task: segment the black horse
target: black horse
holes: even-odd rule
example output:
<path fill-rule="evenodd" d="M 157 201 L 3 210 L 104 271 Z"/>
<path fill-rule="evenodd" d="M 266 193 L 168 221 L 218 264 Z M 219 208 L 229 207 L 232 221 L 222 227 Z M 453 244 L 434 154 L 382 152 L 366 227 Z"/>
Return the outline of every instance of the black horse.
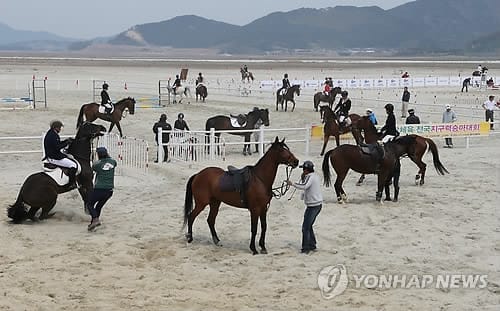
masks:
<path fill-rule="evenodd" d="M 318 109 L 320 102 L 327 102 L 330 109 L 333 109 L 333 104 L 336 98 L 336 95 L 341 93 L 341 89 L 340 87 L 336 87 L 331 89 L 328 96 L 323 93 L 325 92 L 318 92 L 314 95 L 313 99 L 314 107 L 315 111 L 318 111 Z"/>
<path fill-rule="evenodd" d="M 207 92 L 207 88 L 206 86 L 202 84 L 198 84 L 196 87 L 196 101 L 198 101 L 198 97 L 200 97 L 200 101 L 201 99 L 204 103 L 206 98 L 208 94 Z"/>
<path fill-rule="evenodd" d="M 488 68 L 486 67 L 482 67 L 481 71 L 477 70 L 473 71 L 472 76 L 480 76 L 485 75 L 488 70 Z"/>
<path fill-rule="evenodd" d="M 281 104 L 281 108 L 283 111 L 283 105 L 285 105 L 285 111 L 287 111 L 287 105 L 288 101 L 290 101 L 294 104 L 291 111 L 293 112 L 295 107 L 294 94 L 297 94 L 297 96 L 300 96 L 300 85 L 293 85 L 287 89 L 285 94 L 283 96 L 281 93 L 281 89 L 277 91 L 276 97 L 276 111 L 278 111 L 278 104 Z"/>
<path fill-rule="evenodd" d="M 269 126 L 269 113 L 268 109 L 257 109 L 249 112 L 246 116 L 246 121 L 243 127 L 234 127 L 231 123 L 230 117 L 220 115 L 209 118 L 206 122 L 205 130 L 208 131 L 213 127 L 216 131 L 225 130 L 254 130 L 255 125 L 258 120 L 261 120 L 265 126 Z M 233 132 L 229 134 L 244 136 L 246 145 L 245 143 L 243 150 L 243 155 L 251 155 L 250 143 L 249 145 L 252 132 Z M 220 133 L 215 133 L 216 139 L 219 142 Z"/>
<path fill-rule="evenodd" d="M 50 176 L 43 172 L 39 172 L 31 175 L 25 180 L 18 195 L 16 202 L 8 208 L 8 217 L 12 219 L 14 223 L 19 223 L 27 219 L 34 221 L 39 220 L 35 217 L 37 212 L 41 207 L 42 211 L 39 219 L 45 219 L 54 215 L 49 213 L 55 205 L 58 194 L 67 192 L 73 189 L 66 185 L 60 186 Z M 81 166 L 81 171 L 76 179 L 79 186 L 78 190 L 84 202 L 87 200 L 87 196 L 93 185 L 93 173 L 90 165 L 91 157 L 91 142 L 95 137 L 103 135 L 106 131 L 106 127 L 88 122 L 84 122 L 79 128 L 75 138 L 67 150 Z"/>

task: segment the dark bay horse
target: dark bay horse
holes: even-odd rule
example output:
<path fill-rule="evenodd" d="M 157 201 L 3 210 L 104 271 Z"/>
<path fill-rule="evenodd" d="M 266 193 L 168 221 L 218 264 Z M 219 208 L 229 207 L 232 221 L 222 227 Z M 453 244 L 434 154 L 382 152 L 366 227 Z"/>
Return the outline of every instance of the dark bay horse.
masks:
<path fill-rule="evenodd" d="M 246 207 L 241 200 L 239 191 L 223 192 L 220 187 L 222 177 L 225 173 L 223 169 L 215 167 L 209 167 L 202 170 L 189 178 L 186 188 L 184 211 L 184 225 L 188 226 L 186 237 L 190 244 L 193 239 L 192 228 L 195 219 L 206 206 L 210 204 L 210 210 L 207 220 L 212 236 L 213 241 L 216 245 L 220 242 L 215 229 L 215 222 L 221 202 L 223 202 L 231 206 L 248 209 L 250 211 L 251 223 L 251 237 L 250 248 L 253 254 L 258 254 L 255 244 L 258 222 L 260 217 L 261 229 L 261 233 L 259 245 L 263 254 L 267 253 L 265 245 L 265 237 L 267 226 L 266 214 L 272 197 L 272 189 L 279 165 L 284 164 L 293 168 L 297 167 L 299 161 L 293 154 L 284 142 L 284 139 L 280 142 L 277 137 L 268 150 L 255 166 L 250 166 L 249 179 L 245 190 L 247 201 Z M 195 205 L 193 210 L 193 198 L 194 197 Z"/>
<path fill-rule="evenodd" d="M 440 161 L 438 149 L 432 139 L 413 134 L 407 136 L 415 138 L 414 143 L 406 145 L 407 148 L 399 149 L 400 153 L 397 154 L 398 157 L 407 156 L 418 166 L 419 170 L 415 178 L 415 183 L 421 185 L 425 183 L 426 164 L 422 160 L 423 156 L 429 151 L 432 153 L 434 166 L 439 175 L 445 175 L 445 173 L 449 173 L 442 163 Z M 369 144 L 375 143 L 379 140 L 379 136 L 375 127 L 365 115 L 356 122 L 356 128 L 364 133 L 364 140 Z M 358 182 L 358 186 L 364 181 L 364 175 L 362 175 Z M 361 141 L 363 140 L 363 136 L 361 136 Z"/>
<path fill-rule="evenodd" d="M 120 137 L 122 137 L 122 130 L 119 122 L 122 118 L 125 109 L 128 109 L 129 113 L 133 115 L 135 111 L 135 99 L 131 97 L 127 97 L 119 101 L 114 104 L 114 110 L 111 114 L 101 113 L 99 111 L 100 104 L 96 103 L 91 103 L 85 104 L 81 106 L 77 121 L 77 129 L 82 124 L 84 120 L 83 116 L 85 116 L 85 121 L 92 122 L 99 118 L 100 119 L 110 122 L 111 124 L 108 132 L 112 132 L 111 131 L 116 123 L 116 125 L 120 133 Z"/>
<path fill-rule="evenodd" d="M 58 195 L 72 190 L 68 185 L 60 186 L 48 175 L 43 172 L 38 172 L 27 177 L 22 186 L 15 203 L 8 208 L 8 217 L 12 219 L 14 223 L 19 223 L 27 219 L 38 220 L 35 215 L 40 208 L 42 209 L 39 219 L 45 219 L 54 215 L 49 213 L 55 205 Z M 103 135 L 107 129 L 101 125 L 85 122 L 79 128 L 75 138 L 68 148 L 68 153 L 72 155 L 79 163 L 81 167 L 81 171 L 76 179 L 79 186 L 78 190 L 84 202 L 87 200 L 87 196 L 93 185 L 93 173 L 90 165 L 91 157 L 91 142 L 95 137 Z"/>
<path fill-rule="evenodd" d="M 293 106 L 291 111 L 293 112 L 295 107 L 294 94 L 295 94 L 300 97 L 300 85 L 297 84 L 292 86 L 287 89 L 285 94 L 281 94 L 280 95 L 281 91 L 278 91 L 276 95 L 276 111 L 278 111 L 278 104 L 281 104 L 281 110 L 283 110 L 283 104 L 285 107 L 284 111 L 287 111 L 287 107 L 288 101 L 292 102 Z"/>
<path fill-rule="evenodd" d="M 254 76 L 251 71 L 246 71 L 242 68 L 240 68 L 241 78 L 241 79 L 243 83 L 246 78 L 248 83 L 250 80 L 254 81 Z"/>
<path fill-rule="evenodd" d="M 333 167 L 337 175 L 334 185 L 338 203 L 343 203 L 347 202 L 347 196 L 342 186 L 344 180 L 349 170 L 352 169 L 358 173 L 369 174 L 378 174 L 378 180 L 376 198 L 377 202 L 382 200 L 382 191 L 385 186 L 386 194 L 386 200 L 390 200 L 389 188 L 389 184 L 393 177 L 395 181 L 395 201 L 398 201 L 399 189 L 397 182 L 399 179 L 399 169 L 400 165 L 398 156 L 406 146 L 414 143 L 415 137 L 406 136 L 396 140 L 384 144 L 385 156 L 377 169 L 377 160 L 370 155 L 364 153 L 360 147 L 356 145 L 345 144 L 329 151 L 325 154 L 322 166 L 324 181 L 325 186 L 329 187 L 331 183 L 331 176 L 329 162 Z"/>
<path fill-rule="evenodd" d="M 321 106 L 320 110 L 322 121 L 324 124 L 323 131 L 324 135 L 323 140 L 323 146 L 320 155 L 323 156 L 330 136 L 334 136 L 336 141 L 336 146 L 340 146 L 340 135 L 346 133 L 351 132 L 357 143 L 360 138 L 358 134 L 360 132 L 353 130 L 356 126 L 356 122 L 359 120 L 360 116 L 357 114 L 350 114 L 349 116 L 351 120 L 351 125 L 347 127 L 340 126 L 337 116 L 329 106 L 323 105 L 325 106 Z"/>
<path fill-rule="evenodd" d="M 330 109 L 333 109 L 333 104 L 335 100 L 336 96 L 336 95 L 341 93 L 341 89 L 340 87 L 336 87 L 331 89 L 328 96 L 324 94 L 324 92 L 316 92 L 313 98 L 314 107 L 315 111 L 318 111 L 318 109 L 320 102 L 327 102 Z"/>
<path fill-rule="evenodd" d="M 207 88 L 206 86 L 202 84 L 198 84 L 196 87 L 196 101 L 198 101 L 198 96 L 204 103 L 206 98 L 208 94 L 207 92 Z"/>
<path fill-rule="evenodd" d="M 269 118 L 269 113 L 268 109 L 258 109 L 250 112 L 246 115 L 246 121 L 245 126 L 241 127 L 234 127 L 232 126 L 230 117 L 220 115 L 209 118 L 206 122 L 205 128 L 209 132 L 212 127 L 217 131 L 224 130 L 254 130 L 256 124 L 258 120 L 261 120 L 265 126 L 269 126 L 270 123 Z M 243 155 L 251 155 L 251 150 L 249 142 L 251 138 L 252 132 L 234 132 L 229 134 L 244 136 L 245 143 L 243 150 Z M 217 133 L 215 134 L 217 141 L 219 138 L 221 133 Z"/>

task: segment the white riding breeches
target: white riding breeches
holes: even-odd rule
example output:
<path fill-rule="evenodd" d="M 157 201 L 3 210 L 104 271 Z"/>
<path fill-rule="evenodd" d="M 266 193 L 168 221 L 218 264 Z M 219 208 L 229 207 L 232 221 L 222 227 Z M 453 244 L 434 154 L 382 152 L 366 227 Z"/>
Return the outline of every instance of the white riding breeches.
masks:
<path fill-rule="evenodd" d="M 339 118 L 339 122 L 341 123 L 345 121 L 346 125 L 347 126 L 351 125 L 351 119 L 348 117 L 342 116 L 344 115 L 340 115 Z"/>
<path fill-rule="evenodd" d="M 64 158 L 59 160 L 55 159 L 47 158 L 47 160 L 49 163 L 64 167 L 71 168 L 77 168 L 77 164 L 73 161 L 68 158 Z"/>
<path fill-rule="evenodd" d="M 391 135 L 387 135 L 382 138 L 382 143 L 386 143 L 394 139 L 395 136 Z"/>

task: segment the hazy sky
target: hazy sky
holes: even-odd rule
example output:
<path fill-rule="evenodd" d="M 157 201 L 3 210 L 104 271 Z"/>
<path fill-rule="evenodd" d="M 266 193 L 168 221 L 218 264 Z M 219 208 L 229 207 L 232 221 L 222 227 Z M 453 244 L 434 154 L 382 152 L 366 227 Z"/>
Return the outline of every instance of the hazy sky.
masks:
<path fill-rule="evenodd" d="M 256 19 L 277 11 L 289 11 L 300 7 L 315 8 L 333 7 L 337 5 L 369 6 L 376 5 L 384 9 L 391 8 L 411 0 L 246 0 L 140 0 L 24 0 L 0 0 L 0 22 L 18 30 L 46 31 L 73 38 L 87 39 L 118 34 L 134 25 L 167 20 L 176 16 L 191 14 L 207 18 L 238 25 L 244 25 Z"/>

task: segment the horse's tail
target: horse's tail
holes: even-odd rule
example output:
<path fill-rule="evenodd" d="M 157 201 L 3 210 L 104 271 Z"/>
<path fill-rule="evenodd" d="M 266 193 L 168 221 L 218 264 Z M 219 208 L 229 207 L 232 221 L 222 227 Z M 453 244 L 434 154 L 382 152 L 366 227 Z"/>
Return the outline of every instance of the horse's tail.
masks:
<path fill-rule="evenodd" d="M 185 202 L 184 207 L 184 224 L 183 226 L 185 227 L 187 223 L 193 207 L 193 198 L 192 187 L 192 183 L 194 179 L 197 175 L 196 174 L 192 176 L 191 176 L 186 186 Z"/>
<path fill-rule="evenodd" d="M 16 201 L 13 205 L 10 205 L 7 209 L 7 214 L 9 218 L 11 218 L 14 223 L 20 223 L 28 218 L 28 212 L 23 201 L 22 196 L 22 188 L 21 188 Z"/>
<path fill-rule="evenodd" d="M 324 181 L 324 185 L 328 188 L 331 184 L 331 177 L 329 161 L 331 153 L 335 150 L 333 149 L 331 150 L 329 150 L 324 156 L 322 167 Z"/>
<path fill-rule="evenodd" d="M 437 171 L 440 175 L 445 175 L 445 173 L 449 173 L 448 171 L 440 161 L 439 156 L 438 149 L 436 145 L 433 141 L 433 140 L 429 138 L 425 138 L 426 141 L 429 146 L 430 150 L 432 153 L 434 166 Z"/>
<path fill-rule="evenodd" d="M 85 104 L 81 106 L 77 120 L 76 126 L 77 130 L 83 122 L 83 119 L 84 109 L 86 105 Z"/>

